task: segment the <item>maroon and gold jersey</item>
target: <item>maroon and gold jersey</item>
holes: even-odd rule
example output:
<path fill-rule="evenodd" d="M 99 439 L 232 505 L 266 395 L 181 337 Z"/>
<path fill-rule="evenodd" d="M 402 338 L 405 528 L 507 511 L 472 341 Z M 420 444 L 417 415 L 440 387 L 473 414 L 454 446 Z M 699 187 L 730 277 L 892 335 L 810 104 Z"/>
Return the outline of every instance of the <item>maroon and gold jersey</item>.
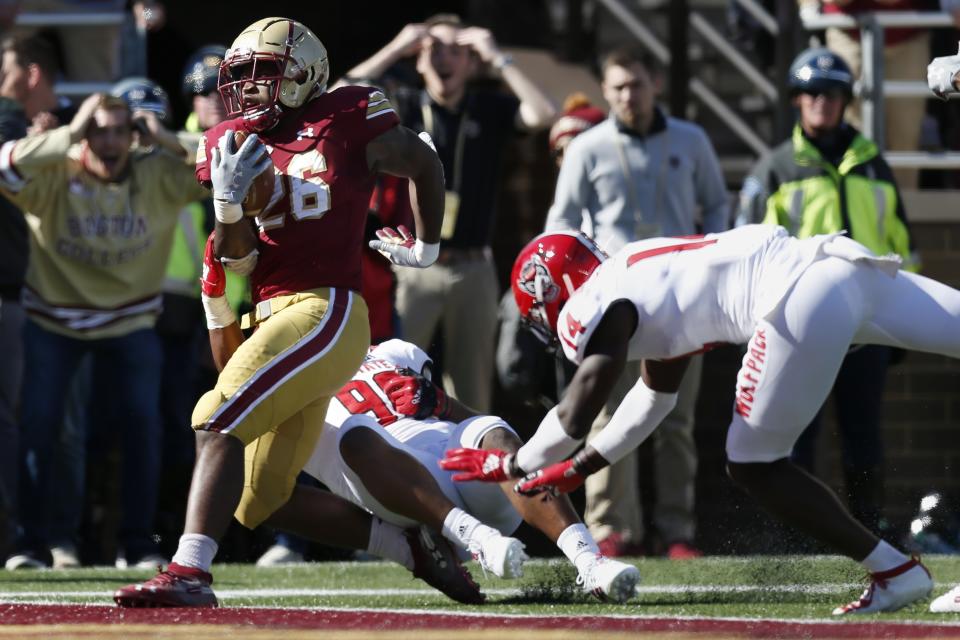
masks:
<path fill-rule="evenodd" d="M 341 287 L 359 291 L 361 286 L 361 253 L 365 220 L 375 176 L 367 169 L 366 143 L 400 123 L 393 107 L 381 91 L 369 87 L 349 86 L 321 95 L 297 111 L 287 114 L 274 129 L 259 135 L 268 148 L 278 177 L 277 185 L 282 188 L 279 197 L 256 221 L 259 227 L 258 263 L 250 277 L 254 302 L 280 295 L 324 287 Z M 238 118 L 220 124 L 204 133 L 197 156 L 197 179 L 209 185 L 210 177 L 207 149 L 217 145 L 225 130 L 245 129 L 243 121 Z"/>

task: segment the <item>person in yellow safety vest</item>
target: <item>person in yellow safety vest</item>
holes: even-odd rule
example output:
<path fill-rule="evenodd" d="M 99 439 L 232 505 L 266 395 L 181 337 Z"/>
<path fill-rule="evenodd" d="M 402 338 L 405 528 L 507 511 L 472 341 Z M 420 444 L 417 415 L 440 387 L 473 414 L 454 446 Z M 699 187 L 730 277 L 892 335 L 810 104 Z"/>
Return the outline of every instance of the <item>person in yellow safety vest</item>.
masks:
<path fill-rule="evenodd" d="M 844 61 L 829 49 L 809 49 L 800 53 L 792 64 L 787 83 L 800 117 L 790 138 L 759 160 L 741 189 L 737 225 L 760 222 L 779 224 L 800 238 L 843 231 L 878 255 L 899 253 L 905 270 L 918 271 L 920 261 L 914 250 L 904 206 L 894 175 L 877 145 L 844 121 L 844 113 L 853 96 L 853 75 Z M 888 526 L 883 518 L 883 445 L 881 437 L 881 407 L 888 366 L 904 353 L 883 345 L 863 345 L 851 350 L 839 371 L 833 392 L 842 447 L 842 465 L 850 511 L 858 519 L 876 532 Z M 792 461 L 811 471 L 814 465 L 815 441 L 821 419 L 819 413 L 794 446 Z"/>

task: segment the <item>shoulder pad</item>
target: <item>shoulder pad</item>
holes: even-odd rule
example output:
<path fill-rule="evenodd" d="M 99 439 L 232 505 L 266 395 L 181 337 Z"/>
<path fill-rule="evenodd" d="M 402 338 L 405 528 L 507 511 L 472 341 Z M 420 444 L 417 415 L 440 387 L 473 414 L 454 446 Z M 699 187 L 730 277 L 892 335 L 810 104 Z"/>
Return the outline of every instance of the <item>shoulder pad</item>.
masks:
<path fill-rule="evenodd" d="M 604 306 L 601 301 L 598 288 L 587 283 L 576 292 L 564 306 L 558 318 L 557 334 L 565 356 L 571 361 L 577 364 L 582 362 L 586 347 L 594 331 L 599 324 L 604 312 Z"/>

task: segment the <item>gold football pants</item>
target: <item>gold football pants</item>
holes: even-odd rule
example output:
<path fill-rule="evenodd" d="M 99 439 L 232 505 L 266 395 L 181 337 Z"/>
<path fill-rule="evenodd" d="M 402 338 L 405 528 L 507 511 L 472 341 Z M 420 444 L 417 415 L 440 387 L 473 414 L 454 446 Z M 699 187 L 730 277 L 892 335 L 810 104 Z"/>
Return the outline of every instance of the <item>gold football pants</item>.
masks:
<path fill-rule="evenodd" d="M 245 444 L 245 480 L 243 494 L 234 516 L 245 526 L 253 529 L 287 501 L 292 492 L 297 475 L 311 455 L 320 437 L 329 400 L 356 372 L 369 346 L 370 335 L 366 304 L 360 296 L 350 290 L 325 288 L 271 299 L 257 306 L 257 330 L 235 352 L 219 376 L 216 386 L 199 400 L 193 412 L 193 428 L 215 431 L 236 437 Z"/>

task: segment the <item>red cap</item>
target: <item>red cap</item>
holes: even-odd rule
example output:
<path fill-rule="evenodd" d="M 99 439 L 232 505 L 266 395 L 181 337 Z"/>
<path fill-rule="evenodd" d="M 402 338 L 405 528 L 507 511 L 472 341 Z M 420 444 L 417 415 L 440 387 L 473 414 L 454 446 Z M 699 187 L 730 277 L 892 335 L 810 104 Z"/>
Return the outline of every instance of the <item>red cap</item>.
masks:
<path fill-rule="evenodd" d="M 566 145 L 570 140 L 591 127 L 603 121 L 606 117 L 604 111 L 592 105 L 583 93 L 575 93 L 568 97 L 564 104 L 564 110 L 561 116 L 551 127 L 549 137 L 549 145 L 551 152 L 555 152 Z"/>

